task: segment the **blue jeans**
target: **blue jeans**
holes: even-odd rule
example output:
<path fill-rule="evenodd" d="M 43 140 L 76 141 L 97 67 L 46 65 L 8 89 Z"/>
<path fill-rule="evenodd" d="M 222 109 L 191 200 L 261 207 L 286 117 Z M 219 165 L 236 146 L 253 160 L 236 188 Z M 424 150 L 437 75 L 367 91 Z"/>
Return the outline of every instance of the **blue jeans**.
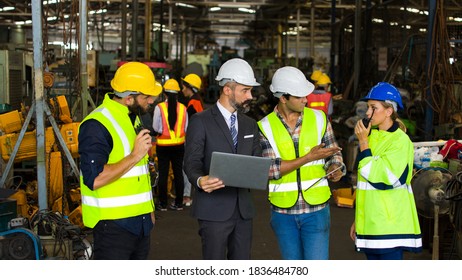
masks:
<path fill-rule="evenodd" d="M 321 210 L 311 213 L 291 215 L 289 214 L 283 214 L 273 211 L 271 214 L 271 226 L 277 238 L 282 258 L 286 260 L 327 260 L 329 257 L 329 244 L 330 222 L 330 211 L 329 204 Z"/>

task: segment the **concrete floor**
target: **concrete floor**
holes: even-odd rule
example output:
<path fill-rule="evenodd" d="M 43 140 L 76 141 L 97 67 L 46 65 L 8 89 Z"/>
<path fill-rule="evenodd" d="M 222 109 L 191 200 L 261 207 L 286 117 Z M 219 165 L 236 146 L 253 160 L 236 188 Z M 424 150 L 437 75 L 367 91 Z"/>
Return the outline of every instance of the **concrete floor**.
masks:
<path fill-rule="evenodd" d="M 156 212 L 157 220 L 154 230 L 152 231 L 151 248 L 149 259 L 154 260 L 198 260 L 202 259 L 201 252 L 201 243 L 198 233 L 198 225 L 196 220 L 190 216 L 189 211 L 190 207 L 185 207 L 183 211 L 176 211 Z M 254 225 L 253 246 L 251 256 L 252 260 L 276 260 L 281 259 L 276 239 L 272 230 L 269 224 L 269 218 L 270 210 L 266 191 L 253 191 L 257 211 L 257 215 L 254 221 Z M 331 198 L 331 229 L 330 252 L 330 259 L 335 260 L 365 260 L 364 254 L 354 251 L 354 244 L 349 237 L 349 230 L 354 218 L 354 209 L 338 207 Z M 425 260 L 431 260 L 431 253 L 425 249 L 422 253 L 416 254 L 406 254 L 404 259 Z"/>

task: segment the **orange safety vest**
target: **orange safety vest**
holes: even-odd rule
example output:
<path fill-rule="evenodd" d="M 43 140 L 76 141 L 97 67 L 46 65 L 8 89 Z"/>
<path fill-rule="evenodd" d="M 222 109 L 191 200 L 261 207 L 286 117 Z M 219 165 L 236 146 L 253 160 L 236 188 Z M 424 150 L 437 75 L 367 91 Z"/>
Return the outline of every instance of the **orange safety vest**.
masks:
<path fill-rule="evenodd" d="M 194 108 L 197 113 L 203 111 L 203 107 L 201 101 L 199 99 L 195 99 L 194 97 L 190 99 L 187 106 L 189 108 L 191 105 Z"/>
<path fill-rule="evenodd" d="M 162 120 L 162 134 L 157 137 L 157 146 L 173 146 L 183 144 L 185 141 L 186 119 L 187 114 L 186 112 L 186 108 L 182 103 L 177 102 L 177 120 L 173 131 L 171 129 L 168 122 L 168 110 L 166 102 L 162 102 L 157 105 L 160 109 Z"/>
<path fill-rule="evenodd" d="M 316 109 L 324 111 L 327 116 L 328 114 L 329 103 L 330 103 L 332 98 L 332 94 L 328 92 L 324 91 L 316 91 L 315 89 L 315 91 L 307 96 L 307 102 L 306 106 L 310 108 Z"/>

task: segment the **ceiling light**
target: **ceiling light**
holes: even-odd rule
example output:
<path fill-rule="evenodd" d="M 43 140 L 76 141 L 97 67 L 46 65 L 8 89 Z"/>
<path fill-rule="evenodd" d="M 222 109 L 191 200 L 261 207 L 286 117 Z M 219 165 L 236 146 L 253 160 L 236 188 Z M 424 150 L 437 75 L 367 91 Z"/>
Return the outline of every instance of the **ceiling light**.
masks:
<path fill-rule="evenodd" d="M 246 5 L 246 4 L 230 2 L 231 3 L 224 3 L 218 4 L 219 7 L 228 8 L 250 8 L 250 5 Z"/>
<path fill-rule="evenodd" d="M 240 7 L 241 8 L 238 8 L 239 11 L 253 14 L 257 12 L 256 11 L 252 9 Z"/>
<path fill-rule="evenodd" d="M 191 8 L 196 8 L 198 7 L 189 4 L 181 3 L 176 3 L 176 6 Z"/>
<path fill-rule="evenodd" d="M 223 19 L 218 19 L 218 22 L 232 22 L 241 23 L 245 21 L 244 19 L 232 18 L 227 19 L 225 18 L 221 18 Z"/>
<path fill-rule="evenodd" d="M 15 8 L 10 6 L 8 6 L 6 7 L 0 8 L 0 11 L 8 11 L 15 10 Z"/>
<path fill-rule="evenodd" d="M 224 33 L 241 33 L 241 31 L 237 29 L 218 29 L 217 32 Z"/>
<path fill-rule="evenodd" d="M 212 7 L 208 10 L 212 12 L 221 10 L 221 8 L 219 7 Z"/>
<path fill-rule="evenodd" d="M 43 5 L 54 4 L 58 3 L 57 2 L 57 0 L 49 0 L 47 1 L 43 1 Z"/>

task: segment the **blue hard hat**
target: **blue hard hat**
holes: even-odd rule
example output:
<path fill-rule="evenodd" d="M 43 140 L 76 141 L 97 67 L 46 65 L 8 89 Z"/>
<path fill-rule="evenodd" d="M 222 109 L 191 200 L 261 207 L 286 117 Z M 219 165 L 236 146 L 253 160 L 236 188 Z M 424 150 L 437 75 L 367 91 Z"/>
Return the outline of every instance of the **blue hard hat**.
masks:
<path fill-rule="evenodd" d="M 363 101 L 372 100 L 387 101 L 385 100 L 396 102 L 399 108 L 400 109 L 404 109 L 401 96 L 399 91 L 397 88 L 390 84 L 385 82 L 380 82 L 372 88 L 368 93 L 366 96 L 361 99 Z"/>

